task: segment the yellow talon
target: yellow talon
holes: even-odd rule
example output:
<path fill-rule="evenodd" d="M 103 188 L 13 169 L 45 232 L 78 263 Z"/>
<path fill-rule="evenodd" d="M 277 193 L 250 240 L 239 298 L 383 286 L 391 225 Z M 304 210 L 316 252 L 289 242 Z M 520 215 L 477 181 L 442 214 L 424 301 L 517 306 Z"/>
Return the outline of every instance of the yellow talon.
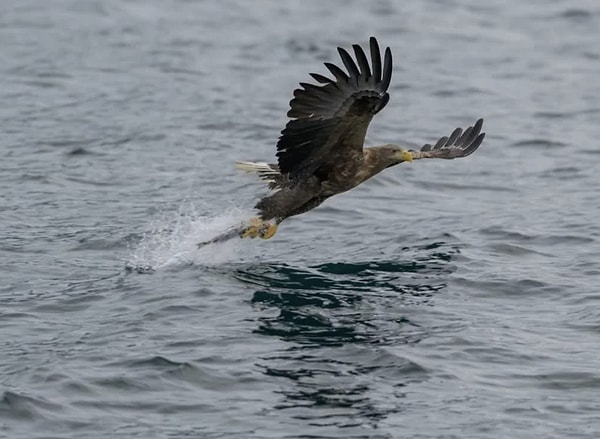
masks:
<path fill-rule="evenodd" d="M 262 227 L 261 228 L 259 236 L 263 239 L 270 239 L 276 233 L 278 228 L 278 224 L 276 223 L 274 224 L 264 223 Z"/>
<path fill-rule="evenodd" d="M 278 227 L 277 223 L 272 224 L 267 221 L 264 221 L 257 217 L 251 219 L 248 225 L 240 234 L 240 238 L 254 238 L 259 237 L 263 239 L 270 239 L 277 231 Z"/>
<path fill-rule="evenodd" d="M 251 219 L 248 227 L 243 230 L 240 234 L 240 238 L 256 238 L 261 232 L 264 227 L 263 221 L 256 217 Z"/>

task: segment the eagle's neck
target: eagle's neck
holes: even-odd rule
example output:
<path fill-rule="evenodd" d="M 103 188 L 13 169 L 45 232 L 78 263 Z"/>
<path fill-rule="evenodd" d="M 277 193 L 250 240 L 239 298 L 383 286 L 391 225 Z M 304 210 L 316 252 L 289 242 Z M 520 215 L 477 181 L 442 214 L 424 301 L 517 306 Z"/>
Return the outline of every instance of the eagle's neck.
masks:
<path fill-rule="evenodd" d="M 398 163 L 396 158 L 394 158 L 393 151 L 391 147 L 387 145 L 365 148 L 363 151 L 363 163 L 359 172 L 359 175 L 362 181 L 364 181 L 380 172 L 388 167 Z"/>

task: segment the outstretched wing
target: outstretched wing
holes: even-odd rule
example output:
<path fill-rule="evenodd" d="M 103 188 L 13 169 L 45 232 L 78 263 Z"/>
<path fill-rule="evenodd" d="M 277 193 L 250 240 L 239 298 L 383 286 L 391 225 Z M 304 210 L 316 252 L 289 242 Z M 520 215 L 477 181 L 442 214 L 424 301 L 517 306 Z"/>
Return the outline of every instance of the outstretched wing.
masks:
<path fill-rule="evenodd" d="M 452 159 L 456 158 L 465 157 L 476 151 L 481 144 L 485 136 L 481 131 L 483 124 L 483 119 L 478 119 L 474 126 L 469 127 L 463 132 L 462 128 L 457 128 L 452 132 L 450 136 L 445 136 L 440 138 L 435 145 L 427 144 L 422 147 L 420 151 L 409 151 L 413 154 L 413 159 L 430 158 Z"/>
<path fill-rule="evenodd" d="M 372 36 L 370 42 L 371 66 L 363 49 L 358 45 L 353 45 L 356 63 L 344 48 L 337 48 L 347 73 L 334 64 L 324 63 L 333 76 L 333 79 L 314 73 L 310 74 L 320 85 L 300 83 L 301 88 L 294 90 L 294 97 L 290 102 L 288 117 L 292 118 L 283 130 L 277 145 L 278 166 L 282 174 L 287 174 L 290 181 L 306 178 L 321 166 L 334 159 L 338 161 L 346 155 L 350 158 L 361 153 L 368 125 L 374 115 L 386 105 L 389 99 L 387 91 L 390 83 L 392 70 L 392 59 L 389 47 L 385 50 L 383 66 L 378 41 Z"/>

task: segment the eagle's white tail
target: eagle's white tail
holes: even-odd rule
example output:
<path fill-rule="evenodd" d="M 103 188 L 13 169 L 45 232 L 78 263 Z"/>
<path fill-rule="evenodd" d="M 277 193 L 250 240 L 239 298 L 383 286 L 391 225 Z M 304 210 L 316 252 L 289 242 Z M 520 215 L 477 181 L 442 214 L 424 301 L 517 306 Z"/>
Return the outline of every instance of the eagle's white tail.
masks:
<path fill-rule="evenodd" d="M 238 161 L 236 164 L 236 168 L 245 172 L 258 174 L 259 177 L 267 182 L 271 183 L 275 183 L 276 180 L 280 173 L 276 166 L 264 162 L 260 162 Z"/>
<path fill-rule="evenodd" d="M 236 161 L 236 168 L 243 171 L 250 173 L 271 173 L 276 172 L 268 163 L 262 162 Z"/>

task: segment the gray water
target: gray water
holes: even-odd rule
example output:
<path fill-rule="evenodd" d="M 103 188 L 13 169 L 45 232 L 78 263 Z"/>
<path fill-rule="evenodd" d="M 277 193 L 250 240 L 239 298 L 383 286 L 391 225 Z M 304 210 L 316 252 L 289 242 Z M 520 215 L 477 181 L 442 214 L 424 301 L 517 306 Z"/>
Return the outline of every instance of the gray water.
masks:
<path fill-rule="evenodd" d="M 600 208 L 598 203 L 600 154 L 600 4 L 595 0 L 382 1 L 254 2 L 11 0 L 0 2 L 0 270 L 0 437 L 17 438 L 596 438 L 600 429 Z M 233 170 L 234 160 L 271 160 L 293 88 L 311 72 L 326 73 L 322 61 L 339 62 L 335 47 L 367 42 L 371 34 L 393 49 L 395 63 L 389 105 L 371 124 L 367 144 L 395 142 L 417 147 L 484 117 L 487 136 L 477 154 L 461 160 L 417 162 L 391 169 L 354 190 L 327 201 L 321 208 L 285 222 L 271 241 L 234 241 L 198 251 L 194 244 L 251 215 L 252 204 L 266 191 L 262 184 Z"/>

